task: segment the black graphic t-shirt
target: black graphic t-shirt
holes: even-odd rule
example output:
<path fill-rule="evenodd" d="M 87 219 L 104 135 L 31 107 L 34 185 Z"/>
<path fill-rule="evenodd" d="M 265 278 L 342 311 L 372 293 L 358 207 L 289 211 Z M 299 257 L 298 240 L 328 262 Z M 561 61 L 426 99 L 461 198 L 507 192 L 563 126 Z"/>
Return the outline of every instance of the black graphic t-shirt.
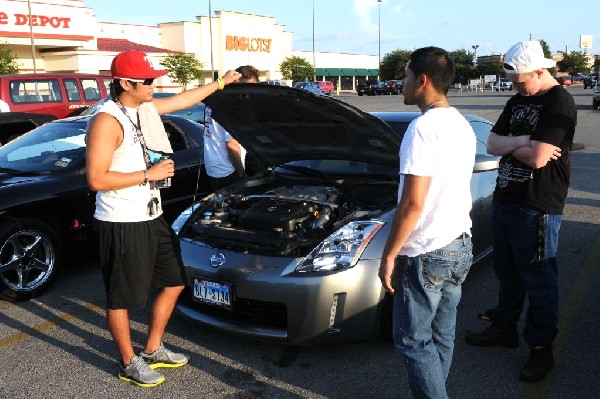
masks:
<path fill-rule="evenodd" d="M 555 161 L 549 161 L 547 165 L 538 169 L 534 169 L 520 162 L 510 154 L 501 158 L 494 199 L 502 204 L 521 203 L 550 214 L 562 214 L 571 176 L 570 157 L 576 123 L 576 107 L 572 96 L 561 86 L 553 86 L 545 95 L 535 96 L 522 96 L 518 93 L 510 99 L 492 130 L 495 134 L 507 136 L 531 135 L 531 140 L 539 141 L 561 147 L 561 157 Z"/>

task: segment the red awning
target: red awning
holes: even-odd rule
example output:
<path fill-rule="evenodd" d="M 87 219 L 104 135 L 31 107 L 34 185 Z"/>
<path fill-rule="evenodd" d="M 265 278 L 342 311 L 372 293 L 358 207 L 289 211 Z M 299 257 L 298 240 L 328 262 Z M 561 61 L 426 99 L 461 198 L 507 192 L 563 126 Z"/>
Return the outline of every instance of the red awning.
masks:
<path fill-rule="evenodd" d="M 99 51 L 114 52 L 120 52 L 130 50 L 136 50 L 141 51 L 147 53 L 170 53 L 174 51 L 161 48 L 137 43 L 124 39 L 98 38 L 97 41 L 97 46 Z"/>

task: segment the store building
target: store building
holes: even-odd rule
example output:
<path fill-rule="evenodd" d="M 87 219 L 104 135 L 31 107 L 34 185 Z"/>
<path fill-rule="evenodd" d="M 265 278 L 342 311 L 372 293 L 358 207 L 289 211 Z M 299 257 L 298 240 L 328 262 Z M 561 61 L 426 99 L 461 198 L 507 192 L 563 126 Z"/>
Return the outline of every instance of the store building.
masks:
<path fill-rule="evenodd" d="M 301 52 L 292 50 L 292 32 L 286 31 L 284 25 L 278 24 L 274 17 L 246 14 L 229 11 L 216 11 L 214 17 L 200 16 L 194 21 L 168 22 L 155 25 L 138 25 L 96 21 L 93 9 L 86 6 L 83 0 L 0 0 L 0 41 L 9 43 L 21 64 L 21 72 L 65 72 L 109 74 L 110 64 L 114 56 L 121 51 L 134 49 L 144 51 L 158 64 L 161 58 L 174 51 L 180 51 L 192 54 L 204 64 L 205 77 L 195 84 L 204 84 L 240 65 L 251 64 L 260 70 L 260 80 L 281 79 L 279 65 L 284 58 L 294 55 L 304 57 L 310 62 L 315 61 L 317 80 L 333 80 L 343 90 L 354 90 L 357 83 L 378 75 L 378 56 L 350 54 Z M 157 81 L 158 91 L 177 91 L 182 88 L 165 76 Z"/>

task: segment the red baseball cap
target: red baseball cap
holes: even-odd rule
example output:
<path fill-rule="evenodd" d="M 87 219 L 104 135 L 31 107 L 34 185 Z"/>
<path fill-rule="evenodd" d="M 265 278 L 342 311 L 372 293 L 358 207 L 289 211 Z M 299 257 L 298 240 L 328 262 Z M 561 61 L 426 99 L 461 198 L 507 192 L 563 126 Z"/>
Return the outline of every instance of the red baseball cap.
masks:
<path fill-rule="evenodd" d="M 134 50 L 120 52 L 113 60 L 111 66 L 111 74 L 113 78 L 122 79 L 128 79 L 126 78 L 136 79 L 157 78 L 165 75 L 169 72 L 164 69 L 156 69 L 152 62 L 146 53 Z"/>

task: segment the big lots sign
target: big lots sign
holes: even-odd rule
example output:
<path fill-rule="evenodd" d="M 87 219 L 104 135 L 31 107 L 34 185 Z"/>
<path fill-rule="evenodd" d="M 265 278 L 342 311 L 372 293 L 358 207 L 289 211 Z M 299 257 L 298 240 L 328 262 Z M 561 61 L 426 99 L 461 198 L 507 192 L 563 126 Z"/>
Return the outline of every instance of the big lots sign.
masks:
<path fill-rule="evenodd" d="M 35 26 L 57 28 L 68 28 L 72 18 L 65 17 L 41 15 L 31 15 L 19 13 L 9 14 L 5 12 L 0 12 L 0 25 L 29 26 Z"/>

